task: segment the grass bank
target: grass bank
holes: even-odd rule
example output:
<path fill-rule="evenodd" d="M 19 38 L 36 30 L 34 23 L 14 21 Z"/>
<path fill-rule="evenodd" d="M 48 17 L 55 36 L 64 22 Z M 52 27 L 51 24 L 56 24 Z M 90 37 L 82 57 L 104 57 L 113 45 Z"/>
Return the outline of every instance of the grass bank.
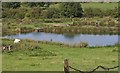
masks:
<path fill-rule="evenodd" d="M 118 32 L 118 27 L 119 25 L 118 18 L 114 18 L 108 17 L 101 18 L 95 17 L 97 18 L 72 18 L 74 19 L 69 18 L 65 18 L 51 19 L 3 19 L 3 28 L 2 26 L 3 31 L 1 32 L 3 32 L 3 36 L 6 35 L 15 34 L 19 32 L 31 32 L 38 28 L 43 28 L 44 30 L 44 32 L 56 32 L 54 33 L 58 32 L 62 33 L 64 32 L 68 32 L 72 33 L 71 32 L 75 33 L 79 32 L 77 33 L 91 33 L 89 32 L 98 33 L 106 33 L 104 34 L 108 33 L 117 34 Z M 96 31 L 97 30 L 99 31 Z"/>
<path fill-rule="evenodd" d="M 70 65 L 76 68 L 83 70 L 90 70 L 94 68 L 99 65 L 101 65 L 107 67 L 112 67 L 118 65 L 118 57 L 117 46 L 100 47 L 82 48 L 76 48 L 64 46 L 62 46 L 58 44 L 43 43 L 41 42 L 30 40 L 21 40 L 21 42 L 17 44 L 14 44 L 11 52 L 5 51 L 4 51 L 2 56 L 3 60 L 2 67 L 3 65 L 3 71 L 63 71 L 63 61 L 65 58 L 69 59 Z M 2 39 L 4 45 L 6 45 L 13 44 L 13 40 L 7 39 Z"/>

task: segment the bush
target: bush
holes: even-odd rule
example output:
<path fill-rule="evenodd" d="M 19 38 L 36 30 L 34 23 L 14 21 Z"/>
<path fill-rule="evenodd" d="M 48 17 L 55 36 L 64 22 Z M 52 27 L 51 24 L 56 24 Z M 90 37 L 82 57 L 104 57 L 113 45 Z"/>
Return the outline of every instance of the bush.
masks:
<path fill-rule="evenodd" d="M 99 8 L 85 8 L 84 11 L 84 15 L 82 16 L 87 17 L 102 17 L 107 16 L 116 17 L 114 18 L 118 17 L 118 8 L 112 9 L 103 10 Z"/>
<path fill-rule="evenodd" d="M 41 13 L 42 18 L 52 18 L 52 17 L 54 13 L 53 11 L 48 9 L 49 10 L 43 10 Z"/>
<path fill-rule="evenodd" d="M 2 5 L 3 8 L 16 8 L 20 7 L 20 4 L 22 3 L 18 2 L 3 2 Z"/>
<path fill-rule="evenodd" d="M 83 11 L 80 3 L 78 2 L 64 2 L 66 3 L 61 3 L 61 15 L 67 17 L 73 18 L 76 17 L 80 17 L 78 18 L 82 17 Z"/>
<path fill-rule="evenodd" d="M 16 9 L 10 9 L 6 8 L 4 9 L 3 10 L 3 16 L 1 17 L 5 18 L 18 19 L 23 19 L 24 18 L 27 11 L 27 9 L 20 8 Z"/>
<path fill-rule="evenodd" d="M 88 43 L 84 42 L 80 42 L 79 45 L 79 47 L 87 47 L 88 45 Z"/>
<path fill-rule="evenodd" d="M 30 10 L 31 11 L 29 15 L 30 15 L 30 18 L 33 18 L 37 19 L 41 18 L 41 10 L 42 12 L 41 8 L 37 7 L 35 7 Z"/>

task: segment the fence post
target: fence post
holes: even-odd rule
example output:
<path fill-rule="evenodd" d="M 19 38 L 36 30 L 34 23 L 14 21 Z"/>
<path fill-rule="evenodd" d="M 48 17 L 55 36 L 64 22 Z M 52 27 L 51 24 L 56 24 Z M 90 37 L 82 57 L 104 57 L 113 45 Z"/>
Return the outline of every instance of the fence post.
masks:
<path fill-rule="evenodd" d="M 65 59 L 64 62 L 64 73 L 69 73 L 69 64 L 68 59 Z"/>

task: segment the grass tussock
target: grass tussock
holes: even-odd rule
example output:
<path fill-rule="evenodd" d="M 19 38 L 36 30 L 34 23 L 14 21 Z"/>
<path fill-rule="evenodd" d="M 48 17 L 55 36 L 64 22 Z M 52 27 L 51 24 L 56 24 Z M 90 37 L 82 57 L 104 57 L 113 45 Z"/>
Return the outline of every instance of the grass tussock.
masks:
<path fill-rule="evenodd" d="M 11 39 L 13 40 L 7 39 L 2 39 L 3 43 L 2 44 L 3 46 L 7 46 L 11 45 L 12 46 L 11 51 L 6 50 L 2 52 L 5 53 L 9 53 L 13 54 L 17 52 L 19 53 L 20 52 L 25 55 L 32 56 L 56 56 L 56 54 L 48 50 L 44 50 L 44 48 L 43 48 L 39 45 L 41 44 L 35 41 L 26 39 L 27 40 L 21 40 L 20 43 L 18 43 L 14 44 L 13 41 L 15 40 Z M 28 44 L 28 42 L 29 42 L 29 43 Z"/>

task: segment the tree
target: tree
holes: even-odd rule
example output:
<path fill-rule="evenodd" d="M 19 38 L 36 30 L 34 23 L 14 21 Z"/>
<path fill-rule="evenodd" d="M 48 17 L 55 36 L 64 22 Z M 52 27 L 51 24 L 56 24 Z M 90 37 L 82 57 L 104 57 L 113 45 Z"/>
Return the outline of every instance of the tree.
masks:
<path fill-rule="evenodd" d="M 28 6 L 26 7 L 43 7 L 46 6 L 47 7 L 51 4 L 48 2 L 26 2 L 21 4 L 25 5 L 24 4 Z"/>
<path fill-rule="evenodd" d="M 2 5 L 3 8 L 16 8 L 20 7 L 20 4 L 22 3 L 18 2 L 3 2 Z"/>
<path fill-rule="evenodd" d="M 54 14 L 54 9 L 50 8 L 47 9 L 42 11 L 41 14 L 42 18 L 52 18 Z"/>
<path fill-rule="evenodd" d="M 72 17 L 70 18 L 77 17 L 82 17 L 82 15 L 83 11 L 81 6 L 79 2 L 64 2 L 66 3 L 62 3 L 61 6 L 62 6 L 61 9 L 61 15 L 68 17 Z"/>

